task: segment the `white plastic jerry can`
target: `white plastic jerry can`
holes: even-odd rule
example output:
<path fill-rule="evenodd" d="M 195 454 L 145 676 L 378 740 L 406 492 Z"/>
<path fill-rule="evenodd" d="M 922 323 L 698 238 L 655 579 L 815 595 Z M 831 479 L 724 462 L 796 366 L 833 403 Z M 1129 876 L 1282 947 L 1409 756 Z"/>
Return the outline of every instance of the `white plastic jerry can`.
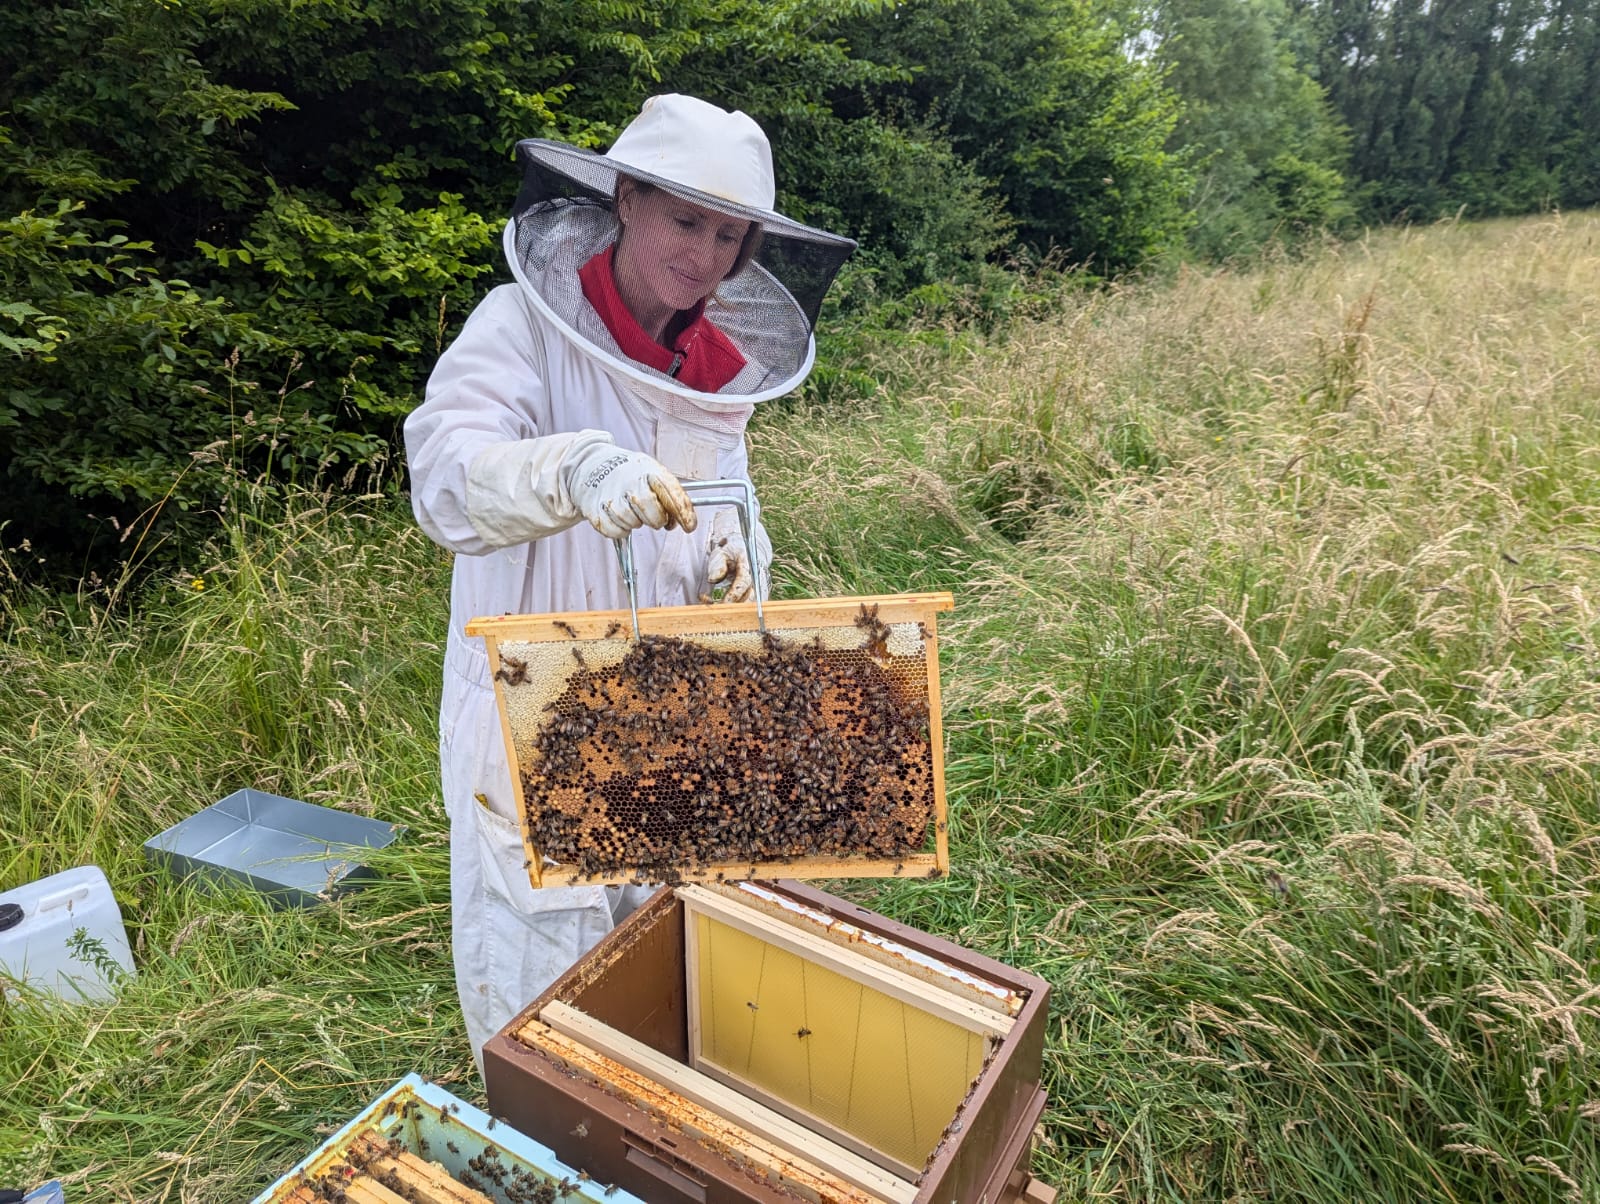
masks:
<path fill-rule="evenodd" d="M 130 949 L 120 911 L 102 869 L 91 865 L 64 871 L 0 894 L 0 989 L 15 999 L 18 984 L 74 1002 L 111 999 L 120 980 L 135 974 Z"/>

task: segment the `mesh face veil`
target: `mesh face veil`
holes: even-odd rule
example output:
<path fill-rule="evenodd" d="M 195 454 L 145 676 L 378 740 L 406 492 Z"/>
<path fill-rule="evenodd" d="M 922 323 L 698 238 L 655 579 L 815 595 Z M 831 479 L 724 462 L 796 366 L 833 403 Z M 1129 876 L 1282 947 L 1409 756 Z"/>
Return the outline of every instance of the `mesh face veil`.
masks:
<path fill-rule="evenodd" d="M 514 274 L 533 302 L 577 344 L 653 403 L 677 412 L 688 406 L 710 415 L 747 416 L 750 404 L 788 393 L 806 377 L 814 356 L 812 332 L 825 292 L 856 243 L 783 217 L 771 209 L 771 166 L 764 136 L 750 119 L 686 97 L 657 97 L 604 155 L 549 140 L 527 139 L 517 145 L 524 180 L 505 234 L 505 250 Z M 736 120 L 733 144 L 715 123 Z M 625 301 L 631 320 L 617 321 L 617 300 Z M 611 288 L 612 318 L 597 290 Z"/>

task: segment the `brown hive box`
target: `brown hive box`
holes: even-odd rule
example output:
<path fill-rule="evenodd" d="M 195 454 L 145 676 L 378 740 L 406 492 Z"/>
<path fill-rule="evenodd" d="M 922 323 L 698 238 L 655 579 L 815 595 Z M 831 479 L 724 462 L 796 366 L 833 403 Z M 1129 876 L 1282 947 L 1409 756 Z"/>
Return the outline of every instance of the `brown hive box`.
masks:
<path fill-rule="evenodd" d="M 663 888 L 484 1047 L 489 1110 L 548 1145 L 566 1162 L 660 1204 L 811 1201 L 817 1204 L 994 1204 L 1052 1200 L 1054 1193 L 1027 1175 L 1029 1143 L 1046 1101 L 1039 1083 L 1048 993 L 1045 981 L 802 884 L 788 882 Z"/>

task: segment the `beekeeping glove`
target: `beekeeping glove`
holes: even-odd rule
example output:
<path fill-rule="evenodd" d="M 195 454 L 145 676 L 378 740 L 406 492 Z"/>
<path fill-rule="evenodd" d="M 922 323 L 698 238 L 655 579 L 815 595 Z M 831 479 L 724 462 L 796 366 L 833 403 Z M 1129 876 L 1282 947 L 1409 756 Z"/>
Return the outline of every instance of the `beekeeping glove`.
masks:
<path fill-rule="evenodd" d="M 695 528 L 694 508 L 674 476 L 649 456 L 620 449 L 606 431 L 586 430 L 491 445 L 473 459 L 467 468 L 467 517 L 478 536 L 493 548 L 541 539 L 587 519 L 604 535 L 617 539 L 639 526 L 666 527 L 675 523 L 690 531 Z"/>
<path fill-rule="evenodd" d="M 737 512 L 729 507 L 718 510 L 712 522 L 708 547 L 707 570 L 708 584 L 713 589 L 726 582 L 728 587 L 720 600 L 726 602 L 746 602 L 754 600 L 757 586 L 755 561 L 740 529 Z M 770 549 L 762 549 L 762 534 L 758 525 L 754 533 L 758 555 L 763 552 L 761 565 L 763 573 L 770 562 Z"/>
<path fill-rule="evenodd" d="M 693 504 L 675 476 L 655 459 L 640 452 L 626 451 L 614 444 L 589 446 L 563 466 L 566 489 L 576 507 L 604 537 L 619 539 L 640 526 L 670 529 L 676 525 L 693 532 L 697 522 Z"/>

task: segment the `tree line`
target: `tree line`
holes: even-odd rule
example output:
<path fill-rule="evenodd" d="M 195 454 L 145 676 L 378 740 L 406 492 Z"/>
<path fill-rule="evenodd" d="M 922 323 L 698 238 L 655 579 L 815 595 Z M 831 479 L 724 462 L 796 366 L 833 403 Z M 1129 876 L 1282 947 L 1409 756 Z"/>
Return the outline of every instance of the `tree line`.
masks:
<path fill-rule="evenodd" d="M 7 499 L 0 542 L 72 552 L 71 566 L 117 557 L 120 534 L 156 525 L 181 559 L 186 516 L 219 504 L 228 474 L 333 481 L 382 468 L 436 354 L 499 271 L 497 232 L 517 186 L 509 150 L 519 138 L 541 135 L 603 148 L 650 93 L 682 90 L 753 114 L 773 139 L 783 210 L 861 240 L 829 314 L 926 303 L 985 286 L 1008 260 L 1049 255 L 1106 276 L 1178 254 L 1225 256 L 1366 218 L 1427 217 L 1462 202 L 1483 213 L 1547 203 L 1592 204 L 1600 176 L 1583 124 L 1596 104 L 1595 0 L 1178 0 L 1148 8 L 1133 0 L 499 0 L 19 0 L 0 9 L 0 463 Z"/>
<path fill-rule="evenodd" d="M 1365 213 L 1376 220 L 1429 219 L 1464 208 L 1470 214 L 1516 213 L 1544 207 L 1585 207 L 1600 202 L 1600 145 L 1594 136 L 1600 116 L 1600 4 L 1589 0 L 1302 0 L 1297 14 L 1306 24 L 1316 50 L 1311 65 L 1350 134 L 1349 173 L 1360 189 Z"/>
<path fill-rule="evenodd" d="M 1195 178 L 1187 197 L 1189 248 L 1211 257 L 1245 253 L 1287 233 L 1406 220 L 1427 222 L 1459 213 L 1479 217 L 1600 204 L 1600 144 L 1592 134 L 1600 117 L 1600 0 L 1158 0 L 1141 25 L 1183 108 L 1172 139 Z"/>

